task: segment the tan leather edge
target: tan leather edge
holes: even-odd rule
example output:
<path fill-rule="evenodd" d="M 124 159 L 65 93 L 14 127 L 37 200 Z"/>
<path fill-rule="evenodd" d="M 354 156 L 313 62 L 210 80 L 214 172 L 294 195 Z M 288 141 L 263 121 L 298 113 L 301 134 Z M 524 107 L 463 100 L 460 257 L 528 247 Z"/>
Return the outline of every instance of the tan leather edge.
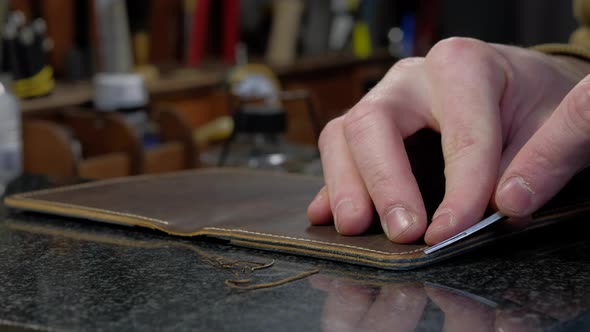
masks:
<path fill-rule="evenodd" d="M 140 226 L 152 229 L 156 229 L 168 234 L 180 236 L 195 236 L 204 235 L 229 239 L 233 242 L 251 247 L 301 254 L 377 267 L 395 269 L 404 269 L 426 265 L 483 245 L 494 240 L 493 238 L 483 239 L 452 250 L 435 255 L 424 256 L 420 254 L 425 248 L 417 249 L 399 253 L 382 252 L 366 248 L 349 246 L 335 243 L 316 241 L 309 239 L 303 239 L 291 238 L 274 234 L 260 233 L 234 228 L 205 227 L 197 232 L 189 233 L 177 233 L 168 231 L 163 227 L 155 225 L 154 223 L 165 223 L 165 221 L 117 212 L 33 199 L 29 198 L 11 196 L 4 199 L 8 207 L 33 211 L 49 213 L 133 226 Z M 540 227 L 557 219 L 572 215 L 572 211 L 555 211 L 552 215 L 538 217 L 533 225 L 529 225 L 529 229 Z M 588 210 L 588 206 L 584 205 L 574 211 L 574 215 Z"/>
<path fill-rule="evenodd" d="M 116 223 L 131 226 L 139 226 L 152 229 L 156 229 L 169 234 L 183 236 L 193 236 L 202 235 L 201 231 L 196 232 L 189 234 L 176 234 L 154 224 L 154 221 L 161 223 L 166 223 L 163 221 L 132 215 L 128 215 L 111 211 L 98 209 L 94 209 L 87 207 L 79 207 L 72 205 L 18 197 L 6 197 L 4 203 L 7 207 L 24 210 L 45 213 L 50 213 L 62 216 L 82 218 L 109 223 Z"/>
<path fill-rule="evenodd" d="M 110 223 L 117 223 L 132 226 L 140 226 L 161 231 L 172 235 L 183 236 L 196 236 L 203 235 L 227 237 L 234 239 L 243 239 L 253 241 L 270 241 L 274 243 L 287 244 L 291 246 L 304 246 L 311 249 L 343 252 L 349 255 L 371 257 L 371 259 L 390 260 L 395 257 L 410 259 L 417 256 L 424 248 L 398 253 L 379 252 L 368 248 L 355 247 L 334 243 L 284 237 L 271 234 L 250 232 L 238 229 L 224 229 L 213 227 L 205 227 L 198 231 L 190 233 L 182 233 L 170 232 L 163 226 L 158 226 L 158 224 L 166 225 L 166 221 L 135 215 L 130 215 L 112 211 L 79 206 L 55 202 L 51 202 L 29 198 L 9 196 L 5 200 L 5 205 L 12 208 L 45 213 L 50 213 L 70 217 L 83 218 Z"/>
<path fill-rule="evenodd" d="M 147 228 L 156 229 L 168 234 L 180 236 L 197 236 L 201 235 L 219 238 L 228 239 L 234 244 L 248 247 L 316 257 L 394 270 L 403 270 L 425 266 L 448 258 L 499 239 L 493 237 L 481 239 L 478 241 L 465 243 L 466 245 L 434 255 L 425 256 L 420 254 L 424 248 L 398 253 L 381 253 L 375 250 L 332 243 L 284 237 L 273 234 L 258 233 L 246 231 L 239 229 L 225 229 L 214 227 L 206 227 L 196 232 L 190 233 L 175 233 L 153 224 L 150 219 L 139 216 L 131 216 L 104 210 L 93 210 L 87 207 L 82 208 L 70 205 L 31 199 L 7 197 L 4 202 L 9 207 L 39 212 L 54 213 L 60 215 L 134 226 L 142 226 Z M 538 228 L 555 221 L 556 215 L 539 218 L 529 229 Z M 571 213 L 562 212 L 560 217 L 571 216 Z M 586 209 L 578 209 L 578 213 Z M 498 238 L 507 237 L 505 235 Z"/>
<path fill-rule="evenodd" d="M 274 234 L 257 233 L 236 229 L 223 229 L 215 227 L 206 227 L 196 232 L 190 233 L 180 233 L 170 232 L 160 226 L 154 225 L 154 219 L 133 215 L 127 215 L 106 210 L 96 210 L 86 207 L 79 207 L 72 205 L 18 197 L 7 197 L 4 202 L 9 207 L 39 212 L 52 213 L 60 215 L 135 226 L 136 225 L 158 230 L 172 235 L 183 236 L 195 236 L 204 235 L 229 239 L 233 242 L 245 244 L 250 243 L 250 247 L 256 247 L 262 249 L 270 249 L 299 254 L 304 254 L 322 258 L 326 258 L 376 267 L 395 269 L 406 269 L 426 265 L 449 257 L 481 245 L 481 242 L 475 242 L 461 249 L 426 257 L 420 254 L 424 248 L 417 249 L 400 253 L 387 253 L 360 247 L 355 247 L 332 243 L 284 237 L 280 237 Z"/>
<path fill-rule="evenodd" d="M 420 256 L 413 260 L 396 260 L 392 257 L 388 257 L 384 260 L 376 259 L 373 254 L 363 255 L 346 255 L 333 251 L 320 251 L 313 248 L 304 248 L 284 245 L 280 243 L 271 244 L 259 241 L 252 241 L 237 239 L 231 239 L 232 244 L 239 246 L 300 255 L 325 259 L 366 266 L 392 270 L 408 270 L 426 266 L 449 258 L 462 253 L 476 247 L 480 247 L 483 243 L 473 243 L 472 245 L 461 248 L 460 250 L 447 252 L 446 254 L 433 256 Z"/>
<path fill-rule="evenodd" d="M 464 240 L 435 254 L 427 255 L 417 254 L 424 249 L 414 250 L 414 255 L 385 255 L 345 249 L 335 249 L 330 246 L 326 246 L 303 243 L 299 241 L 274 240 L 263 235 L 247 237 L 236 233 L 242 231 L 238 229 L 234 230 L 229 229 L 216 235 L 230 239 L 232 243 L 247 247 L 271 250 L 329 259 L 387 269 L 402 270 L 423 267 L 478 248 L 488 245 L 497 241 L 515 236 L 522 232 L 518 231 L 499 234 L 490 234 L 476 241 Z M 529 232 L 553 224 L 573 219 L 590 211 L 588 204 L 579 203 L 573 211 L 560 208 L 552 210 L 551 214 L 545 213 L 528 223 L 524 232 Z M 211 231 L 206 229 L 208 234 Z"/>
<path fill-rule="evenodd" d="M 543 44 L 534 46 L 529 48 L 530 49 L 549 54 L 558 55 L 566 55 L 573 56 L 579 58 L 583 60 L 590 61 L 590 50 L 587 48 L 572 44 L 548 43 L 550 44 Z"/>
<path fill-rule="evenodd" d="M 412 258 L 421 256 L 420 254 L 428 247 L 426 246 L 416 249 L 400 252 L 388 252 L 343 244 L 302 238 L 296 238 L 274 234 L 266 233 L 254 232 L 236 228 L 203 227 L 204 232 L 209 235 L 222 236 L 259 242 L 260 241 L 277 244 L 285 244 L 303 246 L 307 248 L 333 252 L 334 251 L 355 255 L 363 255 L 360 253 L 367 253 L 363 256 L 369 256 L 373 258 L 387 260 L 392 259 L 392 257 L 412 259 Z"/>
<path fill-rule="evenodd" d="M 367 266 L 394 269 L 408 269 L 417 267 L 425 264 L 425 261 L 417 261 L 416 263 L 398 262 L 390 259 L 393 257 L 388 257 L 388 261 L 373 260 L 370 255 L 366 257 L 359 255 L 354 256 L 341 254 L 332 250 L 330 252 L 314 250 L 314 248 L 304 248 L 284 245 L 281 243 L 271 244 L 258 241 L 253 241 L 238 239 L 231 239 L 231 243 L 240 246 L 251 248 L 267 250 L 278 252 L 288 253 L 302 255 L 308 257 L 313 257 L 334 260 L 349 263 L 354 263 Z"/>
<path fill-rule="evenodd" d="M 253 248 L 296 254 L 359 264 L 367 266 L 398 270 L 410 269 L 431 264 L 437 261 L 443 260 L 472 248 L 480 246 L 480 243 L 474 243 L 459 250 L 447 252 L 439 255 L 425 256 L 420 254 L 425 249 L 422 248 L 399 254 L 382 254 L 371 252 L 367 249 L 363 248 L 353 249 L 340 246 L 342 245 L 327 243 L 324 245 L 317 243 L 285 238 L 276 239 L 276 236 L 269 234 L 262 234 L 258 235 L 250 234 L 245 234 L 238 229 L 229 229 L 223 230 L 212 228 L 205 228 L 204 231 L 208 235 L 230 239 L 233 244 Z"/>
<path fill-rule="evenodd" d="M 187 236 L 207 235 L 217 237 L 228 238 L 234 242 L 243 244 L 251 243 L 250 247 L 279 250 L 284 252 L 301 253 L 308 255 L 333 259 L 360 264 L 385 268 L 408 268 L 426 265 L 449 257 L 489 242 L 494 239 L 483 239 L 479 242 L 469 243 L 465 246 L 448 252 L 442 252 L 435 256 L 426 256 L 419 254 L 425 249 L 423 248 L 397 253 L 384 252 L 361 247 L 355 247 L 336 243 L 316 241 L 309 239 L 303 239 L 291 238 L 275 234 L 258 233 L 236 228 L 229 228 L 205 227 L 198 231 L 190 233 L 174 233 L 157 224 L 165 225 L 166 221 L 112 211 L 92 208 L 30 198 L 35 195 L 30 193 L 11 196 L 5 198 L 6 206 L 14 208 L 55 214 L 134 226 L 140 226 L 161 231 L 172 235 Z M 63 190 L 71 190 L 71 187 L 62 187 L 48 190 L 50 191 Z M 588 206 L 584 205 L 574 211 L 579 213 L 584 210 L 588 210 Z M 538 219 L 554 219 L 558 216 L 554 215 L 544 216 Z M 96 185 L 100 182 L 82 184 L 74 187 Z M 554 211 L 564 216 L 572 214 L 565 211 Z M 539 227 L 544 223 L 537 222 L 534 228 Z M 47 190 L 37 192 L 47 193 Z"/>

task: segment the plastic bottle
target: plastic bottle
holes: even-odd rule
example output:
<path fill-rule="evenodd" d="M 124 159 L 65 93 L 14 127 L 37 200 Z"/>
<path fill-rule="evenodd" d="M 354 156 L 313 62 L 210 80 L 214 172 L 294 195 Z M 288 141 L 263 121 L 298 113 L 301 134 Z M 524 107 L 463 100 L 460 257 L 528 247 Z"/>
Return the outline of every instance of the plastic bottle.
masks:
<path fill-rule="evenodd" d="M 4 186 L 11 180 L 21 174 L 22 170 L 22 137 L 21 116 L 18 101 L 5 86 L 9 86 L 4 84 L 5 80 L 0 80 L 0 115 L 0 194 L 2 194 Z"/>

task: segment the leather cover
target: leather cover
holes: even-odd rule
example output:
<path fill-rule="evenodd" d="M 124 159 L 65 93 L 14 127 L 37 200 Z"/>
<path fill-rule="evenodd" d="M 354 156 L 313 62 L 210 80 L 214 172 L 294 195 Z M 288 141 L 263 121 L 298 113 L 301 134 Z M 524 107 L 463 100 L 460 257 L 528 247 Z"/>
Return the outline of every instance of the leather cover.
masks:
<path fill-rule="evenodd" d="M 498 223 L 474 235 L 429 255 L 424 254 L 425 244 L 400 245 L 390 242 L 383 233 L 376 229 L 364 235 L 351 237 L 338 235 L 333 226 L 309 226 L 306 215 L 306 207 L 323 184 L 321 178 L 288 174 L 229 169 L 196 170 L 160 175 L 146 175 L 93 182 L 14 195 L 5 198 L 5 204 L 12 208 L 97 221 L 153 228 L 176 236 L 206 236 L 225 239 L 237 245 L 322 258 L 394 270 L 409 269 L 427 265 L 467 251 L 507 236 L 512 236 L 571 217 L 590 215 L 590 191 L 586 190 L 590 177 L 586 174 L 580 175 L 553 200 L 530 219 L 521 221 L 509 220 Z"/>

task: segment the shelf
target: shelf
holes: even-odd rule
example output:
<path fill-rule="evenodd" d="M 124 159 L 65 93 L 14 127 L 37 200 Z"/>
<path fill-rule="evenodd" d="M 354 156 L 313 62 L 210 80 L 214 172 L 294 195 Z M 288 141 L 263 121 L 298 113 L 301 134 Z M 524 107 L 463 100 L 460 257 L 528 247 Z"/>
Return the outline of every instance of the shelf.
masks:
<path fill-rule="evenodd" d="M 90 102 L 93 98 L 92 84 L 88 81 L 82 81 L 80 82 L 57 82 L 56 86 L 50 95 L 21 101 L 21 111 L 26 115 L 49 111 L 54 111 L 62 108 L 75 106 Z M 223 71 L 201 71 L 196 69 L 174 75 L 173 77 L 164 77 L 152 82 L 147 83 L 148 92 L 152 97 L 155 96 L 206 87 L 211 87 L 221 83 L 223 78 Z"/>
<path fill-rule="evenodd" d="M 202 88 L 214 87 L 222 84 L 229 66 L 217 63 L 213 63 L 199 68 L 186 68 L 175 70 L 165 74 L 155 81 L 147 83 L 148 94 L 152 97 L 196 90 Z M 339 52 L 302 58 L 292 65 L 270 66 L 280 77 L 298 75 L 317 74 L 318 71 L 335 69 L 367 63 L 376 62 L 389 62 L 393 63 L 395 59 L 385 51 L 379 50 L 370 57 L 362 59 L 356 57 L 349 52 Z M 59 109 L 83 104 L 91 101 L 93 96 L 91 82 L 57 82 L 55 89 L 47 96 L 21 101 L 21 109 L 24 114 L 34 114 L 46 111 L 54 111 Z"/>
<path fill-rule="evenodd" d="M 91 100 L 92 98 L 92 90 L 90 82 L 58 82 L 51 94 L 47 96 L 24 100 L 20 101 L 21 111 L 25 114 L 41 112 L 48 110 L 53 110 L 65 107 L 83 104 Z"/>

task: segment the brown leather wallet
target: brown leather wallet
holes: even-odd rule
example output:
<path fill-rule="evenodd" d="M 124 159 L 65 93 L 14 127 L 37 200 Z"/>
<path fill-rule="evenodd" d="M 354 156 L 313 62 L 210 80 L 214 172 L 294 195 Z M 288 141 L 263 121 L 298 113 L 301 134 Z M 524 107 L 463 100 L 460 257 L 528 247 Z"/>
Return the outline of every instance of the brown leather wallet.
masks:
<path fill-rule="evenodd" d="M 391 243 L 381 231 L 375 230 L 360 236 L 343 236 L 338 234 L 332 226 L 309 226 L 306 215 L 306 207 L 323 184 L 321 178 L 290 174 L 230 169 L 204 169 L 160 175 L 146 175 L 93 182 L 14 195 L 5 198 L 5 204 L 11 208 L 90 220 L 153 228 L 176 236 L 206 236 L 230 240 L 231 244 L 334 260 L 394 270 L 409 269 L 427 265 L 473 249 L 507 236 L 512 236 L 571 217 L 590 214 L 590 193 L 587 189 L 590 178 L 587 174 L 570 183 L 559 195 L 524 224 L 509 219 L 429 255 L 423 252 L 428 246 L 422 243 L 403 245 Z"/>

